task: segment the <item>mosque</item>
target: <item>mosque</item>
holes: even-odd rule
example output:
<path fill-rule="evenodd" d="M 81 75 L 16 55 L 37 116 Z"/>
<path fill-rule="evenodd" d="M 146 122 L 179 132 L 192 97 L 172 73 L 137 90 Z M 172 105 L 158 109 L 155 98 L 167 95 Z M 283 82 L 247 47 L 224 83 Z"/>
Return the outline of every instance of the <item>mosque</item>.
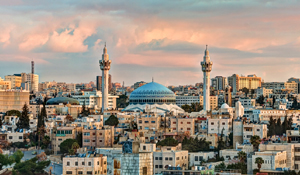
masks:
<path fill-rule="evenodd" d="M 129 104 L 125 109 L 124 107 L 123 111 L 132 111 L 137 112 L 139 111 L 163 113 L 172 112 L 176 114 L 183 113 L 184 113 L 184 110 L 176 105 L 176 97 L 173 91 L 162 85 L 153 81 L 140 87 L 135 90 L 130 94 L 129 100 Z"/>

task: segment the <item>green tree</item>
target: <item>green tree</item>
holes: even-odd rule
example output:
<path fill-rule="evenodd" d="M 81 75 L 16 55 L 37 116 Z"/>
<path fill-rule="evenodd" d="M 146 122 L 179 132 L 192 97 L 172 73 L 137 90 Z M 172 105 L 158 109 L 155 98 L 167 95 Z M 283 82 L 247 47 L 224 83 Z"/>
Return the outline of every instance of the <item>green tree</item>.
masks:
<path fill-rule="evenodd" d="M 276 134 L 276 119 L 275 121 L 271 115 L 269 123 L 267 126 L 268 126 L 268 136 L 272 136 Z"/>
<path fill-rule="evenodd" d="M 43 139 L 42 140 L 42 144 L 43 142 L 42 148 L 48 148 L 48 146 L 49 146 L 51 142 L 50 137 L 46 135 L 46 137 L 45 135 Z"/>
<path fill-rule="evenodd" d="M 247 154 L 245 152 L 241 151 L 239 152 L 238 153 L 238 157 L 241 163 L 246 163 L 247 158 Z"/>
<path fill-rule="evenodd" d="M 223 162 L 220 164 L 215 166 L 215 170 L 219 172 L 220 171 L 222 171 L 226 169 L 226 166 L 224 162 Z"/>
<path fill-rule="evenodd" d="M 0 128 L 2 128 L 3 122 L 2 121 L 2 117 L 0 115 Z"/>
<path fill-rule="evenodd" d="M 186 112 L 190 113 L 192 110 L 191 106 L 190 106 L 186 104 L 184 105 L 182 105 L 181 108 Z"/>
<path fill-rule="evenodd" d="M 276 100 L 275 95 L 273 95 L 272 100 L 272 106 L 274 109 L 274 107 Z"/>
<path fill-rule="evenodd" d="M 291 108 L 295 110 L 298 110 L 299 109 L 298 100 L 297 102 L 297 97 L 294 97 L 293 102 Z"/>
<path fill-rule="evenodd" d="M 20 117 L 21 116 L 21 112 L 17 110 L 9 110 L 11 111 L 7 111 L 5 115 L 8 116 L 16 116 Z"/>
<path fill-rule="evenodd" d="M 20 150 L 18 150 L 12 155 L 14 159 L 14 160 L 16 163 L 20 163 L 21 159 L 24 157 L 24 153 Z"/>
<path fill-rule="evenodd" d="M 276 135 L 282 135 L 282 125 L 280 117 L 277 119 L 276 126 L 276 130 L 275 131 Z"/>
<path fill-rule="evenodd" d="M 2 170 L 3 166 L 5 166 L 13 164 L 15 161 L 13 156 L 11 156 L 0 154 L 0 170 Z"/>
<path fill-rule="evenodd" d="M 221 132 L 220 137 L 218 137 L 218 148 L 217 146 L 218 151 L 219 151 L 225 148 L 225 141 L 223 140 L 224 134 L 223 135 L 224 131 L 224 127 Z"/>
<path fill-rule="evenodd" d="M 123 108 L 127 107 L 129 103 L 127 102 L 128 98 L 128 96 L 126 95 L 120 95 L 118 99 L 117 97 L 117 108 Z"/>
<path fill-rule="evenodd" d="M 264 161 L 261 157 L 257 157 L 255 160 L 255 162 L 257 165 L 259 171 L 260 173 L 261 166 L 264 162 Z"/>
<path fill-rule="evenodd" d="M 80 147 L 82 147 L 82 133 L 78 133 L 76 137 L 76 140 Z"/>
<path fill-rule="evenodd" d="M 60 147 L 60 151 L 62 154 L 69 153 L 69 150 L 72 149 L 72 146 L 75 141 L 77 144 L 77 140 L 73 139 L 68 139 L 64 141 L 58 146 Z"/>
<path fill-rule="evenodd" d="M 36 157 L 33 158 L 16 164 L 13 169 L 14 174 L 23 175 L 33 175 L 37 174 L 44 173 L 44 169 L 50 165 L 50 160 L 48 161 L 38 161 L 38 158 Z"/>
<path fill-rule="evenodd" d="M 283 122 L 282 125 L 282 132 L 286 134 L 286 130 L 290 129 L 289 128 L 289 125 L 287 117 L 287 116 L 286 114 Z"/>
<path fill-rule="evenodd" d="M 45 104 L 46 106 L 47 98 L 45 98 L 43 102 L 43 106 L 41 110 L 41 112 L 38 116 L 38 123 L 37 128 L 44 127 L 45 125 L 45 118 L 47 118 L 47 114 Z M 39 103 L 38 105 L 40 105 Z"/>
<path fill-rule="evenodd" d="M 172 137 L 168 137 L 165 139 L 160 141 L 155 145 L 160 146 L 177 146 L 178 145 L 178 141 L 176 140 Z"/>
<path fill-rule="evenodd" d="M 288 119 L 288 130 L 291 130 L 292 128 L 293 120 L 293 116 L 289 116 L 291 117 Z"/>
<path fill-rule="evenodd" d="M 82 111 L 81 112 L 82 116 L 88 116 L 90 113 L 89 109 L 86 107 L 85 100 L 82 106 Z"/>
<path fill-rule="evenodd" d="M 29 109 L 26 103 L 25 103 L 23 107 L 23 110 L 20 117 L 19 116 L 19 120 L 17 124 L 17 128 L 20 129 L 29 129 Z"/>
<path fill-rule="evenodd" d="M 105 122 L 105 125 L 113 126 L 117 126 L 119 123 L 118 119 L 115 115 L 111 115 Z"/>
<path fill-rule="evenodd" d="M 266 102 L 264 102 L 265 97 L 262 95 L 260 96 L 259 97 L 259 98 L 255 101 L 261 105 L 262 105 Z"/>
<path fill-rule="evenodd" d="M 182 142 L 182 149 L 184 150 L 188 150 L 190 152 L 208 151 L 210 150 L 209 143 L 210 142 L 207 142 L 205 138 L 198 139 L 198 138 L 197 136 L 194 140 L 191 136 L 189 139 L 186 137 L 185 137 Z"/>
<path fill-rule="evenodd" d="M 243 93 L 244 91 L 246 98 L 249 92 L 249 89 L 245 87 L 241 89 L 242 91 Z"/>
<path fill-rule="evenodd" d="M 261 141 L 260 137 L 256 135 L 252 136 L 251 135 L 250 142 L 252 144 L 255 151 L 258 151 L 258 147 Z"/>

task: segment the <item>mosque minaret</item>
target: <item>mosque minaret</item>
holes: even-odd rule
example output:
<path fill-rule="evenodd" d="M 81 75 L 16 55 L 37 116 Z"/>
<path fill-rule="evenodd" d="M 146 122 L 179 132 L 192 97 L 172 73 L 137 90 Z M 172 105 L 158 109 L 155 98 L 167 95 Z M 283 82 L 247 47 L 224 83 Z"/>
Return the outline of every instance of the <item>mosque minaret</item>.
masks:
<path fill-rule="evenodd" d="M 201 63 L 203 74 L 203 109 L 206 113 L 206 111 L 210 111 L 210 73 L 212 69 L 213 62 L 210 61 L 209 52 L 206 44 L 206 49 L 204 53 L 203 61 Z"/>
<path fill-rule="evenodd" d="M 103 114 L 104 110 L 107 110 L 108 106 L 108 80 L 109 72 L 110 68 L 111 60 L 109 60 L 109 56 L 107 53 L 106 43 L 105 46 L 103 50 L 102 59 L 103 60 L 99 60 L 100 66 L 101 71 L 102 69 L 102 112 Z"/>

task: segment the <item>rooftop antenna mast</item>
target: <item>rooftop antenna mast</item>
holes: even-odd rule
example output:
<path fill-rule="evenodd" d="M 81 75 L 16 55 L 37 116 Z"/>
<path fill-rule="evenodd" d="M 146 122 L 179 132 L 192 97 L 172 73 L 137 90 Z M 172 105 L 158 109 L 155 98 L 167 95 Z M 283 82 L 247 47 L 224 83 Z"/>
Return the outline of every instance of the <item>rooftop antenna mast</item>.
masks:
<path fill-rule="evenodd" d="M 34 85 L 34 61 L 31 61 L 31 88 L 30 86 L 31 90 L 32 94 L 33 93 L 34 87 L 33 83 Z"/>

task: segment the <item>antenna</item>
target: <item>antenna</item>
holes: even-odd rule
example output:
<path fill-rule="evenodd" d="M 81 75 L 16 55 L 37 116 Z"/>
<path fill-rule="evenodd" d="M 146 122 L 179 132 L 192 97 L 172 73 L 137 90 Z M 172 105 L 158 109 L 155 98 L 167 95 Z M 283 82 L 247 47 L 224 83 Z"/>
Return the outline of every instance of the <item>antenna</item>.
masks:
<path fill-rule="evenodd" d="M 34 79 L 34 61 L 31 61 L 31 90 L 33 93 L 33 90 L 34 88 L 33 89 L 34 85 L 33 87 Z"/>

